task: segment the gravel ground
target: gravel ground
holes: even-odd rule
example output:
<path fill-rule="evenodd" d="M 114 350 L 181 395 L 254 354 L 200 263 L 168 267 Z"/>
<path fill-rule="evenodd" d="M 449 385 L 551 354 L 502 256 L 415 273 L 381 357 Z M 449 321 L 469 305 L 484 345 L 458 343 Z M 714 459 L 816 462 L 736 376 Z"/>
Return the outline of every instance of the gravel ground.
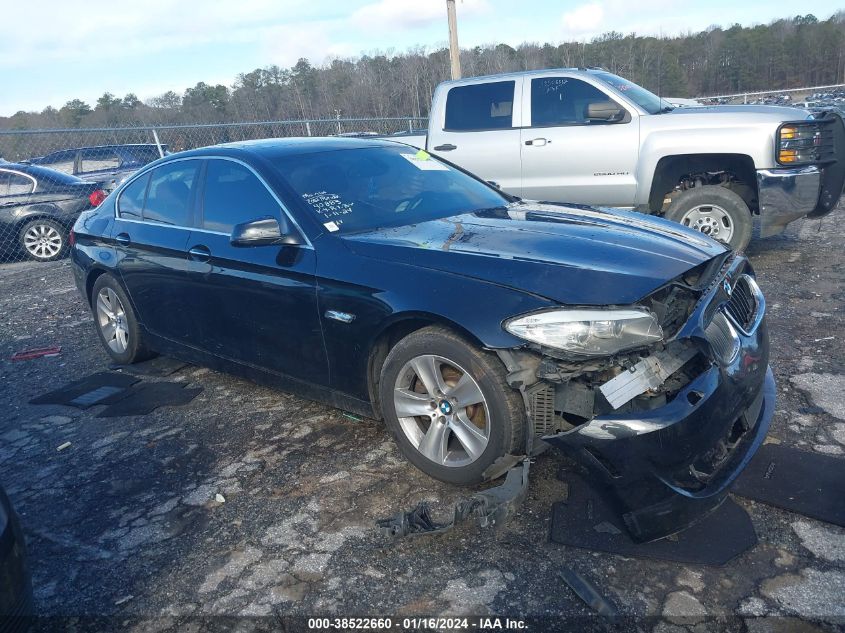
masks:
<path fill-rule="evenodd" d="M 91 316 L 76 291 L 67 260 L 49 264 L 16 263 L 0 265 L 0 477 L 22 518 L 30 552 L 38 612 L 58 619 L 42 621 L 42 628 L 68 625 L 141 630 L 180 630 L 226 624 L 281 627 L 280 616 L 488 615 L 528 619 L 534 631 L 577 617 L 580 627 L 601 624 L 558 576 L 565 565 L 592 581 L 623 614 L 637 617 L 639 630 L 833 631 L 845 624 L 845 529 L 737 498 L 751 515 L 760 543 L 725 567 L 690 566 L 606 555 L 549 543 L 549 506 L 565 494 L 555 475 L 564 460 L 552 451 L 540 457 L 533 468 L 528 499 L 519 513 L 498 534 L 467 524 L 449 533 L 386 545 L 373 523 L 428 498 L 442 515 L 467 492 L 429 479 L 404 461 L 379 422 L 349 418 L 339 411 L 192 365 L 169 377 L 204 389 L 191 404 L 136 417 L 96 418 L 100 406 L 88 410 L 27 404 L 30 399 L 109 365 L 94 332 Z M 825 219 L 795 222 L 783 236 L 754 242 L 749 252 L 768 302 L 774 370 L 780 397 L 769 440 L 845 458 L 845 271 L 841 208 Z M 61 356 L 10 363 L 14 350 L 61 344 Z M 210 616 L 248 616 L 272 617 L 228 620 Z"/>

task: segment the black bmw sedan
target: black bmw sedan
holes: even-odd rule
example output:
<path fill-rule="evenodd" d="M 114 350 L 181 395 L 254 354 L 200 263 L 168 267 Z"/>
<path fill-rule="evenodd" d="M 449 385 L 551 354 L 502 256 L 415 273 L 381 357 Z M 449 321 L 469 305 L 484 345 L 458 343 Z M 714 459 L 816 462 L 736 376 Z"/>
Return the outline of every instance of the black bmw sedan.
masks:
<path fill-rule="evenodd" d="M 20 254 L 36 261 L 51 261 L 67 255 L 69 231 L 81 211 L 95 207 L 107 196 L 100 184 L 84 181 L 74 176 L 47 168 L 31 165 L 0 162 L 0 262 Z"/>
<path fill-rule="evenodd" d="M 454 484 L 473 484 L 501 474 L 506 465 L 548 443 L 565 450 L 614 495 L 638 539 L 666 531 L 667 507 L 686 522 L 716 506 L 765 437 L 774 408 L 774 382 L 769 368 L 765 302 L 748 261 L 712 240 L 675 224 L 624 212 L 522 201 L 431 155 L 394 142 L 361 139 L 283 139 L 231 144 L 180 153 L 150 164 L 76 222 L 72 259 L 77 285 L 91 307 L 101 341 L 113 360 L 127 364 L 158 352 L 232 372 L 384 421 L 406 457 L 426 474 Z"/>

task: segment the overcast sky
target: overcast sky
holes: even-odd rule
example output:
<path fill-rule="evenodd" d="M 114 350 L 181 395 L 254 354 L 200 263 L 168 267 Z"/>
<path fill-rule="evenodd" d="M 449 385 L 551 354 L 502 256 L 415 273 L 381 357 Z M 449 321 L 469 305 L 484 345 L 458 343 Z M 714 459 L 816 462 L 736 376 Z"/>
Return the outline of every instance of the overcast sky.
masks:
<path fill-rule="evenodd" d="M 106 91 L 121 97 L 131 91 L 144 100 L 172 89 L 178 92 L 201 81 L 231 85 L 238 73 L 273 64 L 290 66 L 303 56 L 320 65 L 331 57 L 356 56 L 366 52 L 444 46 L 447 39 L 445 0 L 135 0 L 130 2 L 111 0 L 19 0 L 4 7 L 0 31 L 0 115 L 10 115 L 21 109 L 39 111 L 48 105 L 59 107 L 74 97 L 93 103 Z M 627 33 L 669 35 L 704 29 L 711 25 L 754 24 L 809 11 L 824 20 L 843 6 L 828 0 L 804 3 L 782 0 L 709 0 L 705 2 L 679 2 L 675 0 L 458 0 L 459 38 L 462 47 L 491 43 L 552 42 L 587 39 L 611 30 Z"/>

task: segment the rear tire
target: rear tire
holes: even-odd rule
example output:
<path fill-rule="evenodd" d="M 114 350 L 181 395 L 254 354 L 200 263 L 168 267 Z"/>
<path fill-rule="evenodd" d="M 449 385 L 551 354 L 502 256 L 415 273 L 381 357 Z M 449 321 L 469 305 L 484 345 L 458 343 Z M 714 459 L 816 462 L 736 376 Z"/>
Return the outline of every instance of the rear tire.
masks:
<path fill-rule="evenodd" d="M 726 244 L 733 250 L 744 250 L 751 240 L 753 229 L 751 211 L 742 198 L 737 193 L 720 185 L 707 185 L 686 190 L 674 199 L 665 214 L 666 218 L 703 233 Z"/>
<path fill-rule="evenodd" d="M 42 262 L 55 261 L 65 256 L 68 249 L 68 231 L 64 226 L 52 220 L 41 218 L 26 222 L 19 232 L 19 242 L 22 250 L 28 259 Z"/>
<path fill-rule="evenodd" d="M 115 278 L 106 273 L 97 278 L 91 294 L 91 305 L 97 332 L 101 342 L 106 351 L 115 362 L 122 365 L 132 364 L 154 356 L 146 344 L 130 301 L 122 287 Z"/>
<path fill-rule="evenodd" d="M 495 355 L 481 350 L 445 327 L 431 326 L 412 333 L 401 340 L 390 350 L 381 371 L 379 394 L 385 421 L 405 457 L 419 469 L 431 477 L 456 485 L 470 485 L 485 481 L 484 473 L 497 460 L 506 455 L 524 453 L 526 417 L 521 395 L 507 384 L 505 367 Z"/>

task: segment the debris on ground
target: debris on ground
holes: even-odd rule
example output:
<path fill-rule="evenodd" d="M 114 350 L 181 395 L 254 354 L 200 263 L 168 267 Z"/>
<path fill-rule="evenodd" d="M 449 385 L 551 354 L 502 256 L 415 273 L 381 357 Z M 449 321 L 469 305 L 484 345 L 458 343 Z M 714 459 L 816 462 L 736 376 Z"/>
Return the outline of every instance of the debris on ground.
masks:
<path fill-rule="evenodd" d="M 413 510 L 400 513 L 394 517 L 378 520 L 377 525 L 381 532 L 395 539 L 413 535 L 442 533 L 463 522 L 471 516 L 476 516 L 479 527 L 502 526 L 509 515 L 523 500 L 527 489 L 530 460 L 525 459 L 509 469 L 504 483 L 499 486 L 485 490 L 455 504 L 452 520 L 441 524 L 434 521 L 430 515 L 429 504 L 425 501 L 420 501 Z"/>
<path fill-rule="evenodd" d="M 61 353 L 62 347 L 60 346 L 48 346 L 50 347 L 34 348 L 19 351 L 14 353 L 10 358 L 11 361 L 19 361 L 28 360 L 45 357 L 53 357 L 57 356 Z"/>
<path fill-rule="evenodd" d="M 603 597 L 596 586 L 572 569 L 564 567 L 560 572 L 560 576 L 581 600 L 589 606 L 600 615 L 608 617 L 617 615 L 619 611 L 607 599 Z"/>

